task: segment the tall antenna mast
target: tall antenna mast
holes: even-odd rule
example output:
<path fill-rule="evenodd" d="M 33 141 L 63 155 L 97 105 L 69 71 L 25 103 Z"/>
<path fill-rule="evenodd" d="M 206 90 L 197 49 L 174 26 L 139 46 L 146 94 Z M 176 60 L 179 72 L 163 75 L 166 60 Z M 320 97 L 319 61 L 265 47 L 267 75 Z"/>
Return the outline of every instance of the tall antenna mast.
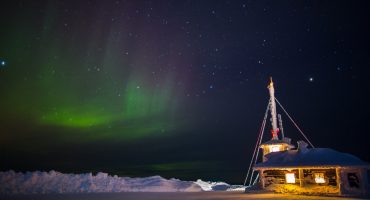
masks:
<path fill-rule="evenodd" d="M 283 124 L 282 123 L 282 119 L 280 114 L 278 114 L 279 124 L 279 129 L 281 133 L 282 137 L 283 140 L 285 138 L 284 133 Z"/>
<path fill-rule="evenodd" d="M 271 76 L 270 78 L 270 82 L 268 86 L 269 91 L 270 95 L 270 109 L 271 115 L 272 131 L 271 129 L 272 136 L 272 140 L 278 140 L 278 135 L 277 135 L 279 131 L 277 122 L 277 118 L 276 105 L 274 93 L 275 92 L 274 89 L 272 78 Z"/>

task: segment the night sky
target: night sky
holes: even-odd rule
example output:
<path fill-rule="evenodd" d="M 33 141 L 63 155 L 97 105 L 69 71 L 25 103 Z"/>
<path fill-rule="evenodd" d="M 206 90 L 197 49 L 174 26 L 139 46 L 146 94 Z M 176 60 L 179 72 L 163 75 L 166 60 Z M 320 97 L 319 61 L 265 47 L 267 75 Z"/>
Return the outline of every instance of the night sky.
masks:
<path fill-rule="evenodd" d="M 0 20 L 0 170 L 32 171 L 36 170 L 47 171 L 52 169 L 70 173 L 94 172 L 102 171 L 123 176 L 141 176 L 160 175 L 167 178 L 175 177 L 187 180 L 202 179 L 242 184 L 252 155 L 269 97 L 267 88 L 269 77 L 273 77 L 277 98 L 293 117 L 315 146 L 332 148 L 339 151 L 353 154 L 366 161 L 370 161 L 369 116 L 370 111 L 366 96 L 369 92 L 370 42 L 370 1 L 364 1 L 195 1 L 107 1 L 45 1 L 11 0 L 1 3 Z M 293 143 L 303 138 L 283 114 L 285 134 L 293 139 Z M 269 122 L 264 140 L 271 139 Z"/>

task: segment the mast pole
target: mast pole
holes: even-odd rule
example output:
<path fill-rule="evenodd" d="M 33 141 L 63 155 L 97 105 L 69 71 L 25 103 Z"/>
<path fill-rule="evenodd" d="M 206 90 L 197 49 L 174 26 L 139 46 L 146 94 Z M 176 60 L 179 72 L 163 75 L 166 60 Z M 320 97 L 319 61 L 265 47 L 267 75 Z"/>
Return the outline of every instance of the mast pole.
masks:
<path fill-rule="evenodd" d="M 276 105 L 274 93 L 275 93 L 273 84 L 272 77 L 270 77 L 270 82 L 268 86 L 270 97 L 270 109 L 271 115 L 272 131 L 271 129 L 272 136 L 272 140 L 278 140 L 278 135 L 277 135 L 279 131 L 277 122 L 277 118 Z"/>
<path fill-rule="evenodd" d="M 283 124 L 282 123 L 282 119 L 280 114 L 278 114 L 279 125 L 279 129 L 281 133 L 282 137 L 283 140 L 285 138 L 284 133 Z"/>

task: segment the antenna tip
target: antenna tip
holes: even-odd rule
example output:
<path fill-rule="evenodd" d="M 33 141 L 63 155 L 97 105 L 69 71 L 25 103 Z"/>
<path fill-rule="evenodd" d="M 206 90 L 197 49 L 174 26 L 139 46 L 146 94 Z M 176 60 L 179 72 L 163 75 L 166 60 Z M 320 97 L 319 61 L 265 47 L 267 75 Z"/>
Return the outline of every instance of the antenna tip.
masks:
<path fill-rule="evenodd" d="M 270 75 L 270 80 L 269 87 L 273 87 L 273 81 L 271 76 Z"/>

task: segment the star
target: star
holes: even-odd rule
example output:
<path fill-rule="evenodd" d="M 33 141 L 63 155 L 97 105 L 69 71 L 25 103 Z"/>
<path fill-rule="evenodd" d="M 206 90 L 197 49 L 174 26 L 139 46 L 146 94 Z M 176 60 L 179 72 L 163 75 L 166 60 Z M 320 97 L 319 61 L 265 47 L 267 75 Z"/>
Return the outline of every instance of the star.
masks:
<path fill-rule="evenodd" d="M 313 82 L 314 80 L 313 76 L 312 78 L 311 76 L 309 79 L 310 82 Z"/>
<path fill-rule="evenodd" d="M 0 65 L 3 66 L 7 65 L 6 64 L 6 62 L 5 61 L 1 61 Z"/>

